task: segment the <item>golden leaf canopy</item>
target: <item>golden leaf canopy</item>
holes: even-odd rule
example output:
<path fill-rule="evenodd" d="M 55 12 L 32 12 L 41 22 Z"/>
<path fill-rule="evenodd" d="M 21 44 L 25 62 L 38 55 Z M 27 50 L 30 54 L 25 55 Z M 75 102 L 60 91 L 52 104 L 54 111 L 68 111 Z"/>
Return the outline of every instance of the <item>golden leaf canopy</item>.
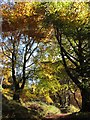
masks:
<path fill-rule="evenodd" d="M 34 4 L 36 3 L 20 2 L 16 4 L 11 7 L 12 6 L 6 5 L 2 5 L 2 15 L 3 19 L 2 26 L 2 32 L 12 32 L 10 33 L 14 32 L 19 31 L 20 35 L 21 34 L 27 35 L 35 39 L 40 40 L 43 38 L 43 39 L 47 39 L 45 38 L 50 37 L 51 33 L 51 28 L 49 29 L 44 28 L 43 25 L 43 20 L 45 16 L 45 10 L 42 8 L 39 9 L 37 4 L 38 4 L 40 3 Z"/>

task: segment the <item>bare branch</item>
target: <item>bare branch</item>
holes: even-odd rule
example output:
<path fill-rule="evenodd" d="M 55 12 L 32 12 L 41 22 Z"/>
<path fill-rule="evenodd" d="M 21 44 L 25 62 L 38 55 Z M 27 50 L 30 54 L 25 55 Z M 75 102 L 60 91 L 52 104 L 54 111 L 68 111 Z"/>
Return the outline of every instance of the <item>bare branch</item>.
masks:
<path fill-rule="evenodd" d="M 31 56 L 35 51 L 38 47 L 37 45 L 31 52 L 29 56 L 26 61 L 27 62 L 30 58 Z"/>

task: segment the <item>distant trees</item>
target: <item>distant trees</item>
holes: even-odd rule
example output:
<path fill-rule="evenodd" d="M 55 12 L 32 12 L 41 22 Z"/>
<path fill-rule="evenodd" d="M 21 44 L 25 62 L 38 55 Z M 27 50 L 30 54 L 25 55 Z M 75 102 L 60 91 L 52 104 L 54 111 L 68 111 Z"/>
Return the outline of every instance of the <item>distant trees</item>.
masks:
<path fill-rule="evenodd" d="M 59 109 L 61 107 L 67 107 L 71 104 L 70 103 L 71 90 L 70 92 L 71 88 L 74 92 L 74 86 L 75 86 L 70 79 L 67 74 L 62 63 L 62 61 L 60 55 L 60 51 L 57 40 L 53 41 L 54 37 L 53 39 L 50 39 L 50 41 L 44 43 L 40 43 L 38 49 L 39 47 L 39 50 L 37 58 L 38 58 L 38 62 L 36 62 L 36 65 L 37 69 L 35 70 L 33 78 L 32 78 L 34 82 L 33 81 L 33 85 L 35 85 L 34 93 L 38 96 L 44 97 L 44 101 L 46 97 L 46 101 L 48 101 L 48 103 L 52 103 L 53 100 L 53 104 L 58 104 Z M 76 86 L 75 88 L 77 88 Z M 52 98 L 52 102 L 51 100 Z"/>

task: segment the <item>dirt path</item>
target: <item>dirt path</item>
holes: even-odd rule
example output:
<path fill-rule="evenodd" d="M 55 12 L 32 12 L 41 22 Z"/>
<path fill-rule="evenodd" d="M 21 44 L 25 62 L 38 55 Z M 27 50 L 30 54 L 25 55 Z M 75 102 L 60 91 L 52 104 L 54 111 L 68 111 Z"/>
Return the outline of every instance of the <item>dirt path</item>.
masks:
<path fill-rule="evenodd" d="M 50 116 L 45 117 L 43 120 L 90 120 L 90 112 L 86 113 L 80 113 L 66 114 L 62 114 Z"/>
<path fill-rule="evenodd" d="M 68 118 L 69 114 L 60 114 L 58 115 L 54 115 L 45 117 L 43 120 L 60 120 L 58 119 L 62 120 L 66 120 L 64 119 Z"/>

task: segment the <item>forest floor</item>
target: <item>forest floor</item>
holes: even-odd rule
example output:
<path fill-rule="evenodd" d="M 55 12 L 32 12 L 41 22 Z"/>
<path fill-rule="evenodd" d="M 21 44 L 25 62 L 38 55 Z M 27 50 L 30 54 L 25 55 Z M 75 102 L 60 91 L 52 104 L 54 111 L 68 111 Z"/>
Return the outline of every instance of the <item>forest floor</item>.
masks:
<path fill-rule="evenodd" d="M 23 106 L 21 103 L 13 101 L 14 100 L 8 100 L 3 94 L 2 99 L 2 120 L 16 120 L 20 119 L 29 120 L 90 120 L 90 113 L 84 113 L 78 112 L 70 114 L 71 113 L 67 114 L 69 113 L 60 113 L 57 108 L 54 108 L 50 106 L 49 105 L 49 109 L 55 109 L 55 111 L 54 110 L 51 114 L 50 111 L 48 111 L 47 107 L 48 106 L 46 106 L 42 104 L 40 105 L 42 106 L 39 105 L 38 104 L 34 103 L 30 105 Z M 57 113 L 58 114 L 53 114 L 55 113 L 56 110 Z M 42 107 L 43 106 L 45 106 L 45 107 L 46 108 Z M 48 115 L 47 112 L 49 113 Z M 46 110 L 43 110 L 44 109 Z"/>
<path fill-rule="evenodd" d="M 58 114 L 60 115 L 49 116 L 43 119 L 44 120 L 90 120 L 90 113 L 81 113 L 77 112 L 79 113 L 74 113 L 67 115 L 69 114 Z"/>

